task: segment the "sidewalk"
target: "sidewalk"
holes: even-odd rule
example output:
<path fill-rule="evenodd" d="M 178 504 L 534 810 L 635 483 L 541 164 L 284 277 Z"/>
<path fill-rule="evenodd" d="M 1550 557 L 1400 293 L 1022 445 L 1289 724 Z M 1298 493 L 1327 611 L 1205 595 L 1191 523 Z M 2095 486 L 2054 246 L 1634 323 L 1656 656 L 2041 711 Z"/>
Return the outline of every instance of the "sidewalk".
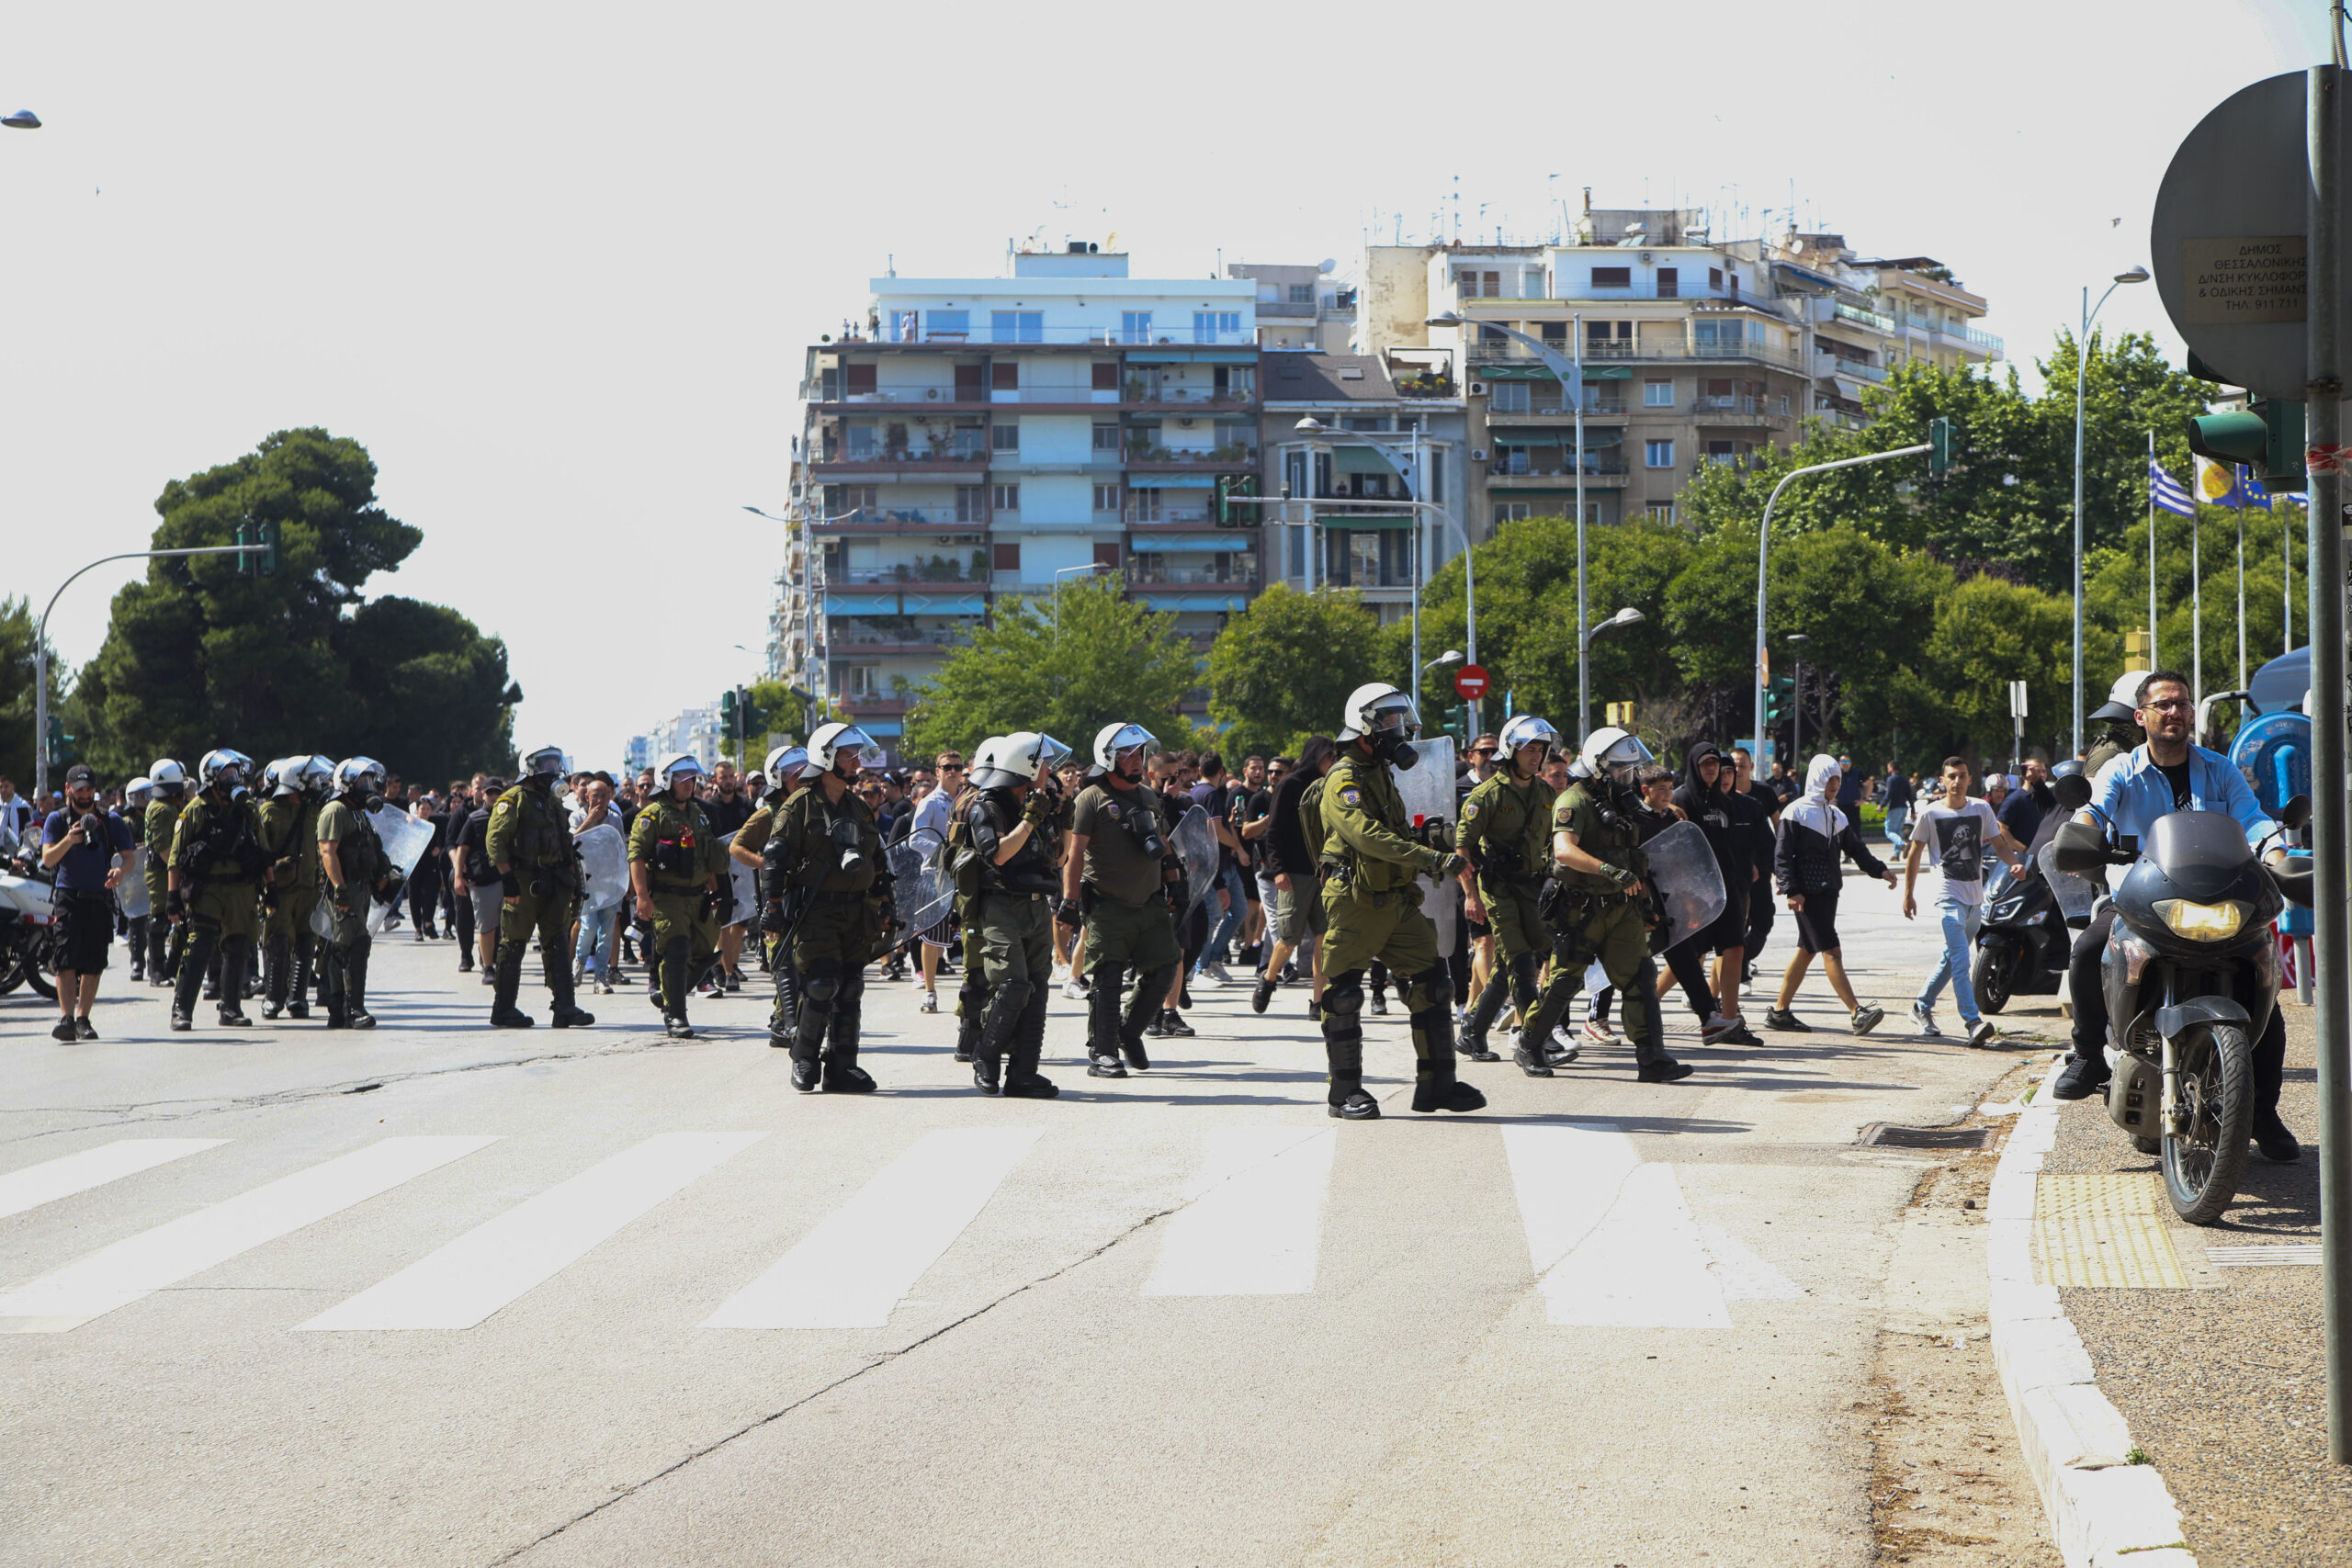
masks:
<path fill-rule="evenodd" d="M 2286 1168 L 2252 1156 L 2237 1201 L 2219 1226 L 2181 1224 L 2164 1198 L 2156 1159 L 2136 1154 L 2097 1099 L 2065 1105 L 2035 1195 L 2035 1255 L 2038 1278 L 2059 1286 L 2061 1303 L 2089 1352 L 2099 1387 L 2127 1420 L 2133 1440 L 2168 1484 L 2200 1568 L 2279 1568 L 2352 1563 L 2352 1467 L 2329 1464 L 2325 1450 L 2320 1269 L 2316 1263 L 2243 1262 L 2232 1248 L 2315 1246 L 2319 1239 L 2314 1031 L 2311 1010 L 2287 998 L 2288 1053 L 2281 1116 L 2305 1145 L 2301 1163 Z"/>

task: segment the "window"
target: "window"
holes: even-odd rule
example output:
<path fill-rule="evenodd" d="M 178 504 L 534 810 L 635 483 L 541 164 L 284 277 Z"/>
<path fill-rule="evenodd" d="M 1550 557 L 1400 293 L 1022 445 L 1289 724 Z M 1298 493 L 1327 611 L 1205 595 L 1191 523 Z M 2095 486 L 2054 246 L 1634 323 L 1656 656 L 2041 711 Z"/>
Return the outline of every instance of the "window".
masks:
<path fill-rule="evenodd" d="M 827 514 L 836 516 L 860 511 L 873 511 L 877 509 L 878 486 L 870 485 L 835 485 L 825 488 L 825 507 Z"/>
<path fill-rule="evenodd" d="M 1349 583 L 1355 586 L 1379 586 L 1382 582 L 1382 531 L 1365 530 L 1347 533 L 1347 571 Z"/>
<path fill-rule="evenodd" d="M 1668 500 L 1653 500 L 1646 503 L 1646 516 L 1652 523 L 1671 524 L 1676 520 L 1674 502 Z"/>
<path fill-rule="evenodd" d="M 993 488 L 993 506 L 998 511 L 1018 511 L 1020 506 L 1020 486 L 1016 483 L 997 484 Z"/>
<path fill-rule="evenodd" d="M 1304 449 L 1293 448 L 1283 453 L 1283 488 L 1289 496 L 1303 498 L 1309 494 L 1307 483 L 1307 454 Z"/>
<path fill-rule="evenodd" d="M 1706 443 L 1705 460 L 1712 464 L 1732 465 L 1736 462 L 1740 455 L 1737 444 L 1732 441 L 1712 440 Z"/>
<path fill-rule="evenodd" d="M 1157 523 L 1162 518 L 1162 491 L 1157 488 L 1139 488 L 1131 491 L 1131 520 L 1137 523 Z"/>
<path fill-rule="evenodd" d="M 1151 341 L 1152 326 L 1152 313 L 1148 311 L 1122 311 L 1121 337 L 1123 342 L 1133 344 L 1147 344 Z"/>
<path fill-rule="evenodd" d="M 1526 520 L 1532 515 L 1532 503 L 1525 502 L 1497 502 L 1494 508 L 1494 522 L 1498 527 L 1509 522 Z"/>
<path fill-rule="evenodd" d="M 1121 546 L 1116 541 L 1109 542 L 1096 542 L 1092 548 L 1093 561 L 1096 566 L 1115 569 L 1119 567 L 1121 557 Z"/>
<path fill-rule="evenodd" d="M 1651 468 L 1672 468 L 1675 465 L 1674 442 L 1669 440 L 1652 440 L 1645 442 L 1645 466 Z"/>
<path fill-rule="evenodd" d="M 1775 412 L 1784 418 L 1790 414 L 1790 399 L 1786 394 L 1777 396 Z"/>
<path fill-rule="evenodd" d="M 960 524 L 984 523 L 987 517 L 987 487 L 975 485 L 956 486 L 956 522 Z"/>
<path fill-rule="evenodd" d="M 1498 271 L 1486 271 L 1483 275 L 1483 295 L 1488 298 L 1501 298 L 1500 275 Z"/>
<path fill-rule="evenodd" d="M 1404 434 L 1423 429 L 1423 416 L 1416 412 L 1396 415 L 1396 430 Z"/>
<path fill-rule="evenodd" d="M 993 310 L 991 314 L 991 334 L 993 341 L 1001 343 L 1040 343 L 1044 341 L 1041 311 L 1019 310 Z"/>
<path fill-rule="evenodd" d="M 954 367 L 956 393 L 955 400 L 959 402 L 985 401 L 983 367 L 978 364 L 958 364 Z"/>
<path fill-rule="evenodd" d="M 1286 576 L 1304 579 L 1306 570 L 1306 541 L 1312 530 L 1303 527 L 1283 529 L 1288 539 Z"/>
<path fill-rule="evenodd" d="M 1287 298 L 1289 302 L 1295 304 L 1310 304 L 1314 302 L 1315 286 L 1311 284 L 1292 284 L 1287 287 Z"/>
<path fill-rule="evenodd" d="M 1019 362 L 1015 360 L 1000 360 L 991 363 L 989 369 L 990 386 L 993 390 L 1016 390 L 1019 386 Z"/>
<path fill-rule="evenodd" d="M 1235 311 L 1194 311 L 1193 317 L 1193 338 L 1196 343 L 1213 344 L 1239 333 L 1239 313 Z"/>
<path fill-rule="evenodd" d="M 846 702 L 872 699 L 881 689 L 880 667 L 876 665 L 844 665 L 840 667 L 842 679 L 842 699 Z"/>
<path fill-rule="evenodd" d="M 1662 266 L 1657 269 L 1657 297 L 1660 299 L 1679 298 L 1679 268 Z"/>
<path fill-rule="evenodd" d="M 1091 450 L 1098 453 L 1116 454 L 1120 448 L 1120 426 L 1114 423 L 1097 422 L 1091 425 Z"/>
<path fill-rule="evenodd" d="M 1119 387 L 1119 366 L 1114 362 L 1096 362 L 1091 365 L 1091 389 L 1095 390 L 1117 390 Z"/>
<path fill-rule="evenodd" d="M 1671 380 L 1645 380 L 1643 406 L 1652 408 L 1671 408 L 1675 405 L 1674 384 Z"/>
<path fill-rule="evenodd" d="M 876 391 L 876 367 L 872 364 L 850 364 L 843 367 L 846 390 L 850 396 L 871 395 Z"/>
<path fill-rule="evenodd" d="M 1387 418 L 1381 415 L 1346 415 L 1341 418 L 1341 428 L 1348 431 L 1382 432 L 1387 429 Z"/>
<path fill-rule="evenodd" d="M 854 424 L 844 428 L 845 459 L 854 462 L 874 461 L 876 454 L 876 430 L 871 424 Z"/>
<path fill-rule="evenodd" d="M 1019 574 L 1023 569 L 1021 546 L 1018 541 L 1009 542 L 996 542 L 991 545 L 991 567 L 994 571 Z"/>
<path fill-rule="evenodd" d="M 1530 411 L 1531 384 L 1518 380 L 1502 380 L 1489 383 L 1491 412 L 1498 413 L 1524 413 Z"/>
<path fill-rule="evenodd" d="M 986 444 L 985 429 L 978 421 L 959 423 L 950 433 L 951 454 L 959 460 L 973 461 L 980 457 Z"/>
<path fill-rule="evenodd" d="M 1330 496 L 1336 493 L 1333 481 L 1333 459 L 1329 450 L 1317 450 L 1314 456 L 1315 480 L 1314 494 L 1317 496 Z"/>
<path fill-rule="evenodd" d="M 1092 487 L 1093 491 L 1092 509 L 1097 513 L 1115 513 L 1119 509 L 1119 486 L 1114 483 L 1098 483 Z"/>
<path fill-rule="evenodd" d="M 1427 483 L 1423 495 L 1427 498 L 1442 502 L 1445 492 L 1443 470 L 1445 449 L 1442 446 L 1429 448 L 1426 452 Z"/>
<path fill-rule="evenodd" d="M 1549 321 L 1541 323 L 1541 336 L 1545 344 L 1565 347 L 1567 339 L 1569 323 L 1566 321 Z M 1593 323 L 1592 325 L 1600 328 L 1600 335 L 1606 335 L 1606 323 Z"/>
<path fill-rule="evenodd" d="M 1710 267 L 1708 271 L 1709 288 L 1714 290 L 1720 290 L 1724 284 L 1724 274 L 1720 268 Z"/>
<path fill-rule="evenodd" d="M 1719 320 L 1702 317 L 1693 320 L 1692 328 L 1695 348 L 1699 353 L 1738 354 L 1742 352 L 1747 324 L 1736 318 Z"/>
<path fill-rule="evenodd" d="M 933 338 L 950 336 L 960 340 L 968 333 L 968 310 L 934 310 L 928 312 L 929 333 Z"/>
<path fill-rule="evenodd" d="M 998 452 L 1017 452 L 1019 446 L 1019 425 L 1016 420 L 1001 420 L 991 426 L 991 448 Z"/>
<path fill-rule="evenodd" d="M 1594 266 L 1590 273 L 1590 286 L 1594 288 L 1627 288 L 1631 287 L 1631 268 L 1627 266 Z"/>

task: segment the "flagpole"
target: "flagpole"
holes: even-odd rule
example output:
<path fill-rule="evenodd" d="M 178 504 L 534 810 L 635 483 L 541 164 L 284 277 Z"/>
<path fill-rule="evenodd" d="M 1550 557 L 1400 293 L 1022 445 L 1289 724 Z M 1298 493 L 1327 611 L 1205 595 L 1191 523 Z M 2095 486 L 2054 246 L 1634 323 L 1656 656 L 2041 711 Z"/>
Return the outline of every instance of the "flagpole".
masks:
<path fill-rule="evenodd" d="M 2191 516 L 2192 565 L 2192 690 L 2196 711 L 2200 711 L 2203 698 L 2201 666 L 2201 572 L 2199 551 L 2199 518 Z"/>
<path fill-rule="evenodd" d="M 2152 428 L 2147 434 L 2148 452 L 2151 472 L 2151 481 L 2148 486 L 2148 649 L 2151 670 L 2162 667 L 2156 656 L 2157 592 L 2156 588 L 2156 554 L 2157 548 L 2155 488 L 2153 481 L 2155 463 L 2155 451 Z"/>
<path fill-rule="evenodd" d="M 2247 653 L 2245 590 L 2245 528 L 2242 510 L 2238 517 L 2236 604 L 2238 658 L 2237 691 L 2247 690 Z"/>
<path fill-rule="evenodd" d="M 2294 648 L 2292 629 L 2294 598 L 2292 581 L 2290 522 L 2286 514 L 2281 513 L 2282 544 L 2283 619 L 2283 643 L 2282 655 L 2291 653 Z M 2306 500 L 2307 514 L 2309 503 Z"/>

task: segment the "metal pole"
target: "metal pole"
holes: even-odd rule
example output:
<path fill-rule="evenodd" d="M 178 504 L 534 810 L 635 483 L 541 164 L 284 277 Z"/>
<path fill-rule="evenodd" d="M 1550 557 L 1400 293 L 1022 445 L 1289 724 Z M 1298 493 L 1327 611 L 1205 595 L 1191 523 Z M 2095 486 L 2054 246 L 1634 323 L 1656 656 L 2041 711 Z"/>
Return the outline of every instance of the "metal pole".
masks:
<path fill-rule="evenodd" d="M 2157 652 L 2157 591 L 2156 586 L 2157 520 L 2154 489 L 2152 481 L 2149 486 L 2148 527 L 2148 653 L 2151 670 L 2161 667 Z M 2152 480 L 2155 456 L 2153 429 L 2146 433 Z"/>
<path fill-rule="evenodd" d="M 2237 517 L 2236 594 L 2236 622 L 2238 650 L 2238 664 L 2235 689 L 2241 691 L 2247 690 L 2247 651 L 2245 591 L 2245 530 L 2243 511 Z"/>
<path fill-rule="evenodd" d="M 2352 862 L 2348 862 L 2346 754 L 2345 550 L 2343 534 L 2343 382 L 2339 368 L 2340 234 L 2339 68 L 2315 65 L 2307 72 L 2308 198 L 2307 393 L 2309 493 L 2308 526 L 2313 775 L 2315 1016 L 2317 1048 L 2328 1443 L 2332 1461 L 2352 1463 L 2352 1079 L 2347 1079 L 2347 1033 L 2352 1031 L 2352 993 L 2347 992 L 2346 901 L 2352 901 Z"/>
<path fill-rule="evenodd" d="M 2283 600 L 2282 632 L 2282 655 L 2293 652 L 2292 615 L 2294 604 L 2291 565 L 2291 535 L 2290 519 L 2282 513 L 2281 523 Z M 2311 513 L 2311 506 L 2307 491 L 2306 499 L 2307 528 Z"/>
<path fill-rule="evenodd" d="M 1580 314 L 1572 317 L 1575 377 L 1573 383 L 1563 381 L 1563 391 L 1575 399 L 1574 425 L 1576 446 L 1575 494 L 1577 549 L 1577 618 L 1579 643 L 1577 738 L 1580 750 L 1589 732 L 1589 612 L 1587 581 L 1586 514 L 1584 471 L 1586 457 L 1581 348 L 1584 336 Z"/>
<path fill-rule="evenodd" d="M 2203 697 L 2201 664 L 2201 570 L 2199 517 L 2191 516 L 2192 570 L 2192 699 L 2200 713 Z"/>
<path fill-rule="evenodd" d="M 2077 341 L 2077 401 L 2075 425 L 2073 507 L 2072 627 L 2072 681 L 2074 755 L 2084 756 L 2084 674 L 2083 619 L 2084 614 L 2083 560 L 2084 426 L 2085 385 L 2090 311 L 2086 286 L 2082 290 L 2083 305 L 2082 327 Z"/>

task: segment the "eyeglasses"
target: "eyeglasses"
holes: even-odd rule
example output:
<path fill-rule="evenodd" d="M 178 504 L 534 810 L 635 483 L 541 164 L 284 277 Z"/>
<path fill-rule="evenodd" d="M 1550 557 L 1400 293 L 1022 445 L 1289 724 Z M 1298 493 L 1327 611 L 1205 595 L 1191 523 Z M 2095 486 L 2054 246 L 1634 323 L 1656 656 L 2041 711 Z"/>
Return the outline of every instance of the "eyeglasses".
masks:
<path fill-rule="evenodd" d="M 2166 713 L 2188 710 L 2192 705 L 2188 699 L 2169 699 L 2161 701 L 2152 700 L 2143 705 L 2148 710 L 2162 713 Z"/>

